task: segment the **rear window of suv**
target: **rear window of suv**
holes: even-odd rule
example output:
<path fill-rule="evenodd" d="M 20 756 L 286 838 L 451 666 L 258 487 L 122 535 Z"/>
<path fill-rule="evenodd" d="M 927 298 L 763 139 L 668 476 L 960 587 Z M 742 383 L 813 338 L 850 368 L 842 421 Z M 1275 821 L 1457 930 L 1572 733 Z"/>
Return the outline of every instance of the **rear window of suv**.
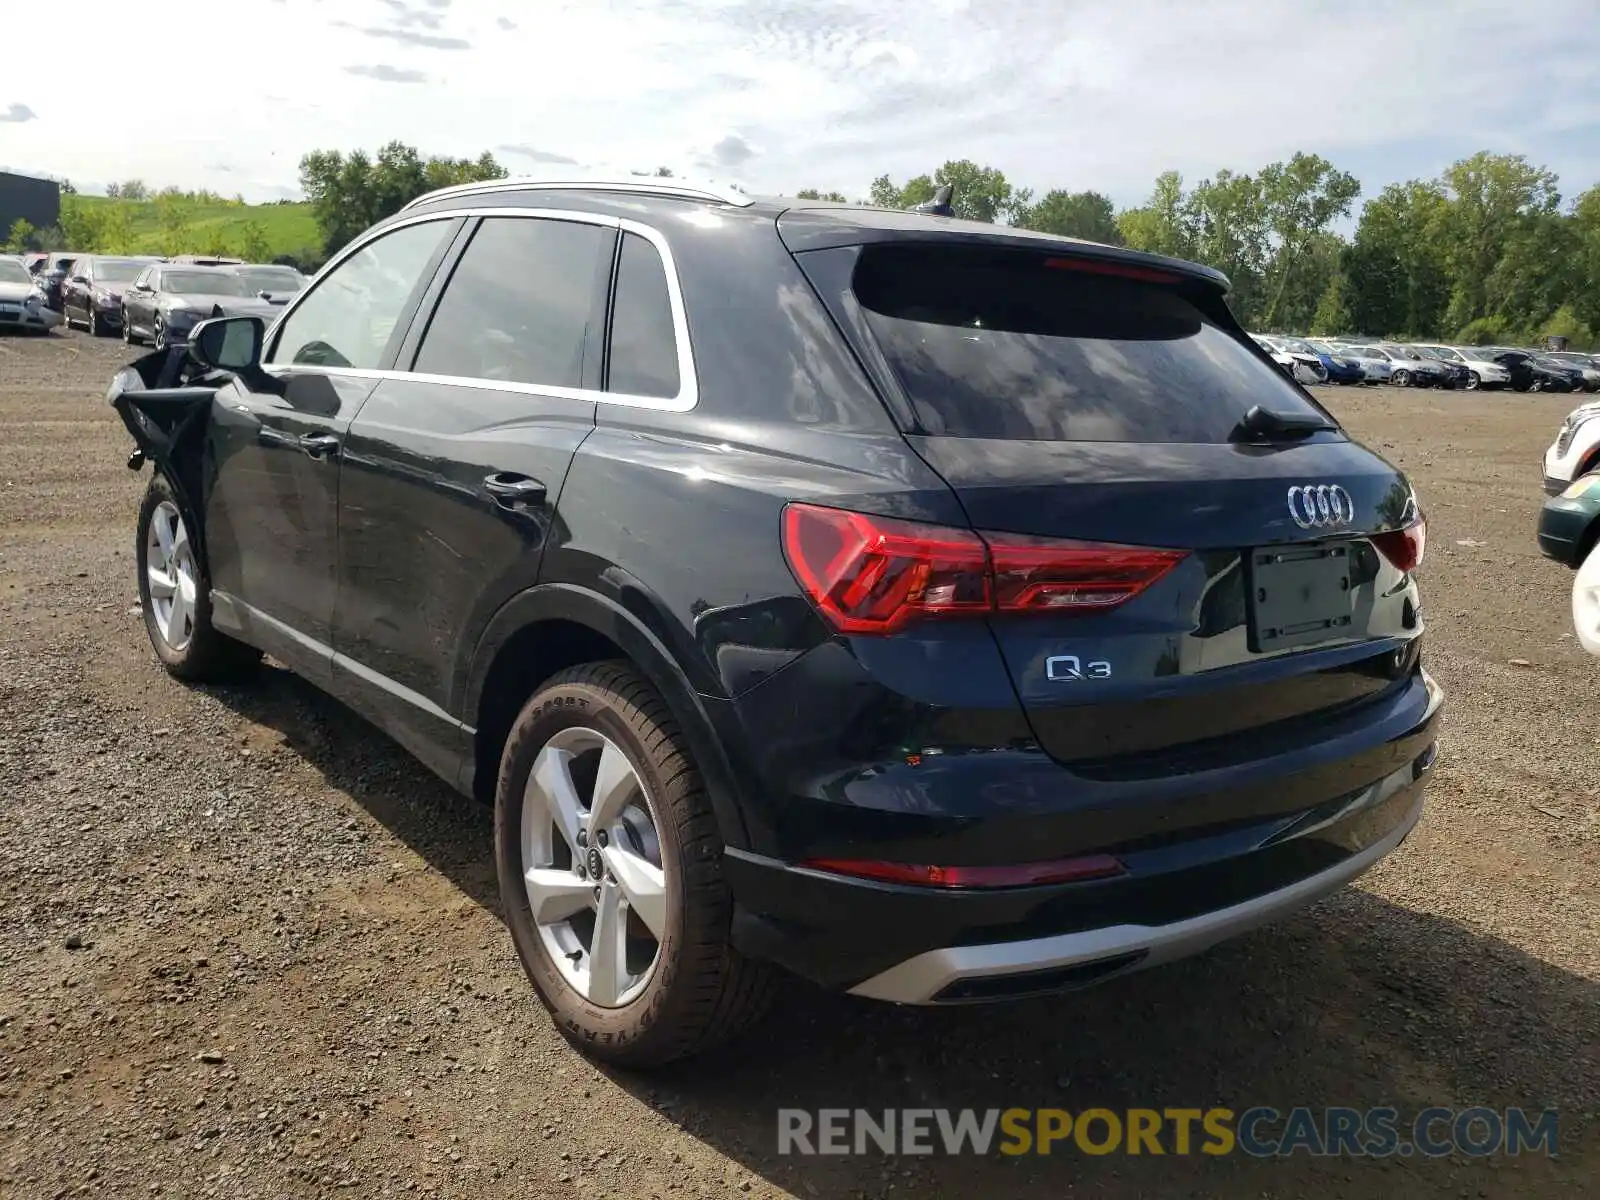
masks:
<path fill-rule="evenodd" d="M 1325 417 L 1282 374 L 1209 318 L 1174 286 L 1048 265 L 1072 261 L 1027 253 L 898 246 L 865 249 L 852 284 L 875 338 L 929 433 L 989 439 L 1209 443 L 1225 442 L 1241 417 L 1255 404 L 1279 413 Z"/>

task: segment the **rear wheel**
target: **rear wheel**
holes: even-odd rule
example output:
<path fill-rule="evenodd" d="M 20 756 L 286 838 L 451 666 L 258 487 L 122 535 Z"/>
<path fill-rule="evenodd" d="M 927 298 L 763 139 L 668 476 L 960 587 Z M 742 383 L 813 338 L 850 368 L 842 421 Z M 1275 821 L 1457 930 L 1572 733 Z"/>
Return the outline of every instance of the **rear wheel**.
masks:
<path fill-rule="evenodd" d="M 495 846 L 503 911 L 525 969 L 561 1033 L 587 1054 L 621 1065 L 655 1066 L 696 1053 L 735 1034 L 762 1013 L 770 992 L 770 969 L 744 959 L 729 944 L 731 901 L 721 873 L 721 843 L 704 784 L 673 717 L 654 688 L 624 663 L 598 663 L 571 668 L 550 679 L 526 704 L 513 726 L 502 755 L 496 793 Z"/>
<path fill-rule="evenodd" d="M 216 630 L 212 625 L 209 589 L 198 552 L 169 481 L 158 472 L 152 479 L 140 509 L 136 553 L 141 607 L 152 646 L 170 674 L 182 679 L 196 681 L 222 681 L 247 675 L 258 666 L 261 652 Z"/>

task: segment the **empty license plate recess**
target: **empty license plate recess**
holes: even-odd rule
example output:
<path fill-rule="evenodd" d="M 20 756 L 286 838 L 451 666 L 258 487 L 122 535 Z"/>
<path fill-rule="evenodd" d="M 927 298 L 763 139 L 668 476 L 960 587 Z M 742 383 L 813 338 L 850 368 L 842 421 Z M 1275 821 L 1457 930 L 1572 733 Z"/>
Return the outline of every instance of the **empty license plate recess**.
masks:
<path fill-rule="evenodd" d="M 1349 632 L 1352 621 L 1353 602 L 1350 546 L 1343 544 L 1253 550 L 1249 556 L 1249 627 L 1250 649 L 1264 652 L 1340 637 Z"/>

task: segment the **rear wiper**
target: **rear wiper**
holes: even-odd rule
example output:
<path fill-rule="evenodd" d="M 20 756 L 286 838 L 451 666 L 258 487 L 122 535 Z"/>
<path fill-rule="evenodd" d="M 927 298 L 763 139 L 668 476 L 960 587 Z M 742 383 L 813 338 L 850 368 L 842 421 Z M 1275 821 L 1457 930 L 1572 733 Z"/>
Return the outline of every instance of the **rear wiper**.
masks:
<path fill-rule="evenodd" d="M 1337 426 L 1318 416 L 1306 414 L 1276 412 L 1257 405 L 1251 407 L 1230 432 L 1229 440 L 1233 442 L 1267 442 L 1297 439 L 1319 432 L 1336 430 Z"/>

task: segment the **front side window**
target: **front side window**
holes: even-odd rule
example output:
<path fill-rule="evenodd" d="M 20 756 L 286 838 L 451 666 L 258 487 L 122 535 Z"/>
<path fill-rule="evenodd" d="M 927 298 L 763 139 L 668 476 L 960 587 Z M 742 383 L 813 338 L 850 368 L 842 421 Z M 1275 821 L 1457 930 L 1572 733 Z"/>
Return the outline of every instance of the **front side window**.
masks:
<path fill-rule="evenodd" d="M 415 291 L 425 284 L 424 272 L 452 228 L 452 221 L 443 219 L 406 226 L 381 236 L 337 264 L 285 319 L 267 360 L 271 363 L 366 369 L 379 368 L 401 316 Z M 240 287 L 236 275 L 227 277 Z"/>
<path fill-rule="evenodd" d="M 143 265 L 135 261 L 110 259 L 108 260 L 96 260 L 92 265 L 92 277 L 97 283 L 130 283 L 143 269 Z"/>
<path fill-rule="evenodd" d="M 621 246 L 612 319 L 608 385 L 609 392 L 656 398 L 674 398 L 680 390 L 678 352 L 666 274 L 660 253 L 647 239 L 627 232 Z"/>
<path fill-rule="evenodd" d="M 494 217 L 483 220 L 456 267 L 424 334 L 413 368 L 417 373 L 565 388 L 579 387 L 601 256 L 610 252 L 612 229 L 587 223 L 540 218 Z"/>

